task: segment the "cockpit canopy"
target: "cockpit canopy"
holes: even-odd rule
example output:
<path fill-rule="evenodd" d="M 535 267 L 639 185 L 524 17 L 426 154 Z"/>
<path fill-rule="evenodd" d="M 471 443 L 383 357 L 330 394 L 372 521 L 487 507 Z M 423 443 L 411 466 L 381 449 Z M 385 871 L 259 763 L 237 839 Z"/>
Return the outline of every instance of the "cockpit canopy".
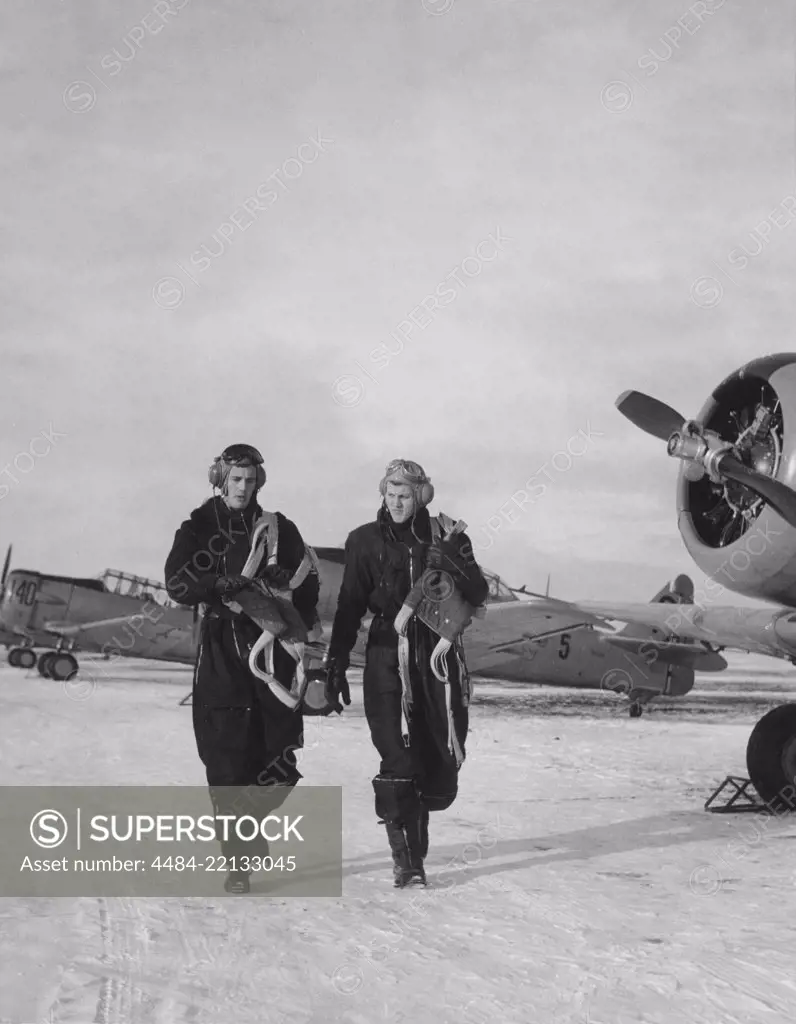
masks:
<path fill-rule="evenodd" d="M 176 603 L 169 597 L 165 587 L 162 583 L 112 569 L 106 569 L 99 578 L 107 592 L 128 597 L 137 598 L 143 602 L 150 601 L 164 607 L 177 607 Z"/>
<path fill-rule="evenodd" d="M 482 567 L 481 571 L 489 586 L 489 595 L 487 599 L 487 603 L 502 603 L 510 601 L 515 602 L 519 600 L 506 583 L 495 573 Z"/>

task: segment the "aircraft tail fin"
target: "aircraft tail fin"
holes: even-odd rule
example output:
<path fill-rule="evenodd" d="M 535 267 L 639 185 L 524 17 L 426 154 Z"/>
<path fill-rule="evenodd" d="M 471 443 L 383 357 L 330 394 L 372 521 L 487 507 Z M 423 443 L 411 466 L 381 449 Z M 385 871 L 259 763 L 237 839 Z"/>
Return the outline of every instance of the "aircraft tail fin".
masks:
<path fill-rule="evenodd" d="M 686 658 L 685 662 L 674 658 L 676 652 L 665 648 L 670 639 L 667 631 L 638 623 L 629 623 L 617 635 L 617 644 L 632 645 L 633 640 L 642 642 L 637 653 L 646 661 L 648 676 L 643 680 L 647 685 L 636 683 L 638 691 L 657 689 L 652 680 L 658 680 L 659 692 L 669 696 L 684 695 L 692 689 L 695 679 L 694 652 L 682 652 Z M 681 574 L 667 583 L 655 594 L 650 603 L 679 604 L 694 604 L 694 582 L 686 575 Z"/>
<path fill-rule="evenodd" d="M 664 586 L 652 599 L 650 603 L 672 603 L 693 604 L 694 594 L 694 583 L 687 575 L 679 574 L 674 580 L 667 582 Z"/>
<path fill-rule="evenodd" d="M 650 603 L 679 604 L 693 604 L 694 592 L 693 581 L 686 575 L 680 574 L 675 579 L 668 582 L 655 594 Z M 617 635 L 628 637 L 661 638 L 663 631 L 637 623 L 628 623 Z"/>

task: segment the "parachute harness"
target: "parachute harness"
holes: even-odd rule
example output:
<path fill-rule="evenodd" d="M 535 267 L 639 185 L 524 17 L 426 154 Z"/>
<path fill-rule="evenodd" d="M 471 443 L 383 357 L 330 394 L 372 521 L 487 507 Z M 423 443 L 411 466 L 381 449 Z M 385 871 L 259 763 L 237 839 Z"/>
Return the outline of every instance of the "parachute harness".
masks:
<path fill-rule="evenodd" d="M 448 654 L 453 649 L 457 664 L 464 706 L 468 706 L 470 698 L 470 681 L 465 662 L 461 635 L 474 615 L 484 614 L 481 609 L 473 609 L 456 591 L 448 574 L 428 568 L 408 595 L 395 620 L 395 628 L 398 633 L 398 651 L 399 673 L 402 685 L 401 726 L 404 743 L 409 745 L 409 720 L 411 716 L 412 694 L 410 675 L 410 649 L 408 631 L 409 622 L 415 615 L 440 637 L 430 657 L 430 667 L 434 677 L 444 685 L 448 734 L 448 748 L 459 769 L 465 758 L 454 724 Z M 446 540 L 467 527 L 462 521 L 454 523 L 448 516 L 431 517 L 432 543 L 437 544 L 444 530 Z"/>
<path fill-rule="evenodd" d="M 225 603 L 234 610 L 248 614 L 262 629 L 262 633 L 251 649 L 248 660 L 249 668 L 256 677 L 267 684 L 272 693 L 292 711 L 299 707 L 307 687 L 306 664 L 306 645 L 320 640 L 322 628 L 318 622 L 304 639 L 299 639 L 295 629 L 293 639 L 283 635 L 291 629 L 277 612 L 274 616 L 274 606 L 280 603 L 279 599 L 292 603 L 291 593 L 300 586 L 311 572 L 319 573 L 317 558 L 314 551 L 309 545 L 305 545 L 305 552 L 300 564 L 283 591 L 273 591 L 260 580 L 255 581 L 258 587 L 251 597 L 244 593 Z M 253 580 L 265 557 L 267 566 L 277 565 L 278 521 L 275 513 L 263 512 L 254 529 L 251 542 L 251 551 L 241 574 Z M 274 646 L 277 641 L 296 663 L 294 685 L 289 692 L 276 679 L 274 673 Z M 262 652 L 265 666 L 263 673 L 256 661 Z M 264 597 L 268 608 L 262 607 Z"/>

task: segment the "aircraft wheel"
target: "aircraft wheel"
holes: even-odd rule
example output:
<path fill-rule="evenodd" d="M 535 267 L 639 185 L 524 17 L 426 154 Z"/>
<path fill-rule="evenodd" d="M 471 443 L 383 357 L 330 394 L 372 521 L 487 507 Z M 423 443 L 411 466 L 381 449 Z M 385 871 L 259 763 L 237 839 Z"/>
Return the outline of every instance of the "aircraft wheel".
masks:
<path fill-rule="evenodd" d="M 34 651 L 30 648 L 22 648 L 18 650 L 16 662 L 17 667 L 25 669 L 31 669 L 36 665 L 37 657 Z"/>
<path fill-rule="evenodd" d="M 59 653 L 54 653 L 49 664 L 49 677 L 58 681 L 66 681 L 70 680 L 76 676 L 78 671 L 78 662 L 71 654 L 61 652 Z"/>
<path fill-rule="evenodd" d="M 629 708 L 629 716 L 632 718 L 637 718 L 642 716 L 643 710 L 642 705 L 636 702 L 632 702 Z"/>
<path fill-rule="evenodd" d="M 750 779 L 763 801 L 776 811 L 796 810 L 796 703 L 790 703 L 773 708 L 757 722 L 750 736 L 747 747 L 747 768 Z"/>
<path fill-rule="evenodd" d="M 13 667 L 17 668 L 21 667 L 19 660 L 19 657 L 22 652 L 22 648 L 12 648 L 9 652 L 7 658 L 8 663 Z"/>
<path fill-rule="evenodd" d="M 52 658 L 56 653 L 52 651 L 46 651 L 38 658 L 37 667 L 40 675 L 45 678 L 50 678 L 49 672 Z"/>

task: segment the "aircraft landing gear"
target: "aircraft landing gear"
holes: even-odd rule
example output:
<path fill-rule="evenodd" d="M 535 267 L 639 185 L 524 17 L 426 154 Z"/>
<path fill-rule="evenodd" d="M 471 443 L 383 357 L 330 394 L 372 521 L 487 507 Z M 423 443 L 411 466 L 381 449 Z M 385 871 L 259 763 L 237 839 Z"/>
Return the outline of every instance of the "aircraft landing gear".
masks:
<path fill-rule="evenodd" d="M 49 678 L 49 668 L 50 662 L 55 653 L 54 651 L 46 651 L 38 657 L 37 667 L 39 674 L 44 678 Z"/>
<path fill-rule="evenodd" d="M 37 657 L 32 648 L 21 648 L 17 658 L 17 662 L 20 668 L 25 669 L 31 669 L 36 665 Z"/>
<path fill-rule="evenodd" d="M 774 811 L 796 811 L 796 703 L 790 703 L 773 708 L 757 722 L 750 736 L 747 747 L 747 769 L 749 777 L 762 800 Z"/>
<path fill-rule="evenodd" d="M 66 652 L 48 651 L 40 656 L 38 662 L 38 670 L 42 677 L 59 681 L 68 681 L 76 676 L 79 668 L 78 663 L 74 656 Z"/>
<path fill-rule="evenodd" d="M 36 654 L 31 648 L 25 647 L 15 647 L 9 651 L 7 660 L 12 667 L 27 669 L 32 668 L 36 663 Z"/>
<path fill-rule="evenodd" d="M 644 706 L 653 698 L 654 693 L 640 689 L 631 689 L 626 695 L 629 702 L 628 713 L 630 718 L 641 718 Z"/>
<path fill-rule="evenodd" d="M 57 681 L 68 681 L 72 679 L 77 675 L 78 669 L 78 663 L 74 656 L 65 652 L 55 652 L 49 666 L 49 677 Z"/>

